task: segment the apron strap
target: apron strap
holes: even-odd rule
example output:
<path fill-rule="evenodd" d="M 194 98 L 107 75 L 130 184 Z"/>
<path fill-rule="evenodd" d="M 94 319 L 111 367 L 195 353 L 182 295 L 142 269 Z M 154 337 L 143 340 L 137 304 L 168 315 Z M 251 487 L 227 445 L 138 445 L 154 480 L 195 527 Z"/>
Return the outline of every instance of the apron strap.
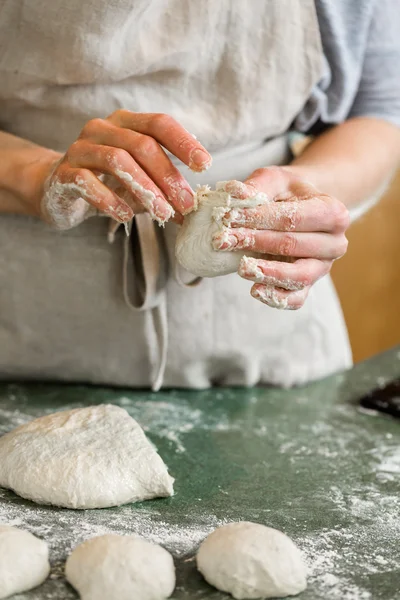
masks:
<path fill-rule="evenodd" d="M 168 258 L 162 231 L 152 220 L 148 214 L 142 213 L 136 215 L 129 225 L 124 242 L 123 267 L 123 293 L 126 305 L 133 311 L 148 311 L 155 337 L 155 347 L 150 340 L 150 356 L 154 357 L 155 368 L 152 378 L 152 391 L 158 391 L 162 386 L 166 367 L 168 351 L 168 328 L 166 288 L 168 273 Z M 196 277 L 188 281 L 184 281 L 179 263 L 175 263 L 175 278 L 179 285 L 186 287 L 193 287 L 201 283 L 202 278 Z M 112 242 L 119 224 L 112 222 L 109 229 L 109 241 Z"/>
<path fill-rule="evenodd" d="M 167 305 L 166 291 L 163 291 L 159 305 L 151 310 L 151 317 L 153 321 L 153 325 L 157 341 L 157 360 L 155 373 L 152 379 L 152 391 L 159 391 L 163 384 L 168 353 L 168 328 Z"/>
<path fill-rule="evenodd" d="M 154 223 L 148 214 L 144 213 L 136 215 L 129 227 L 129 234 L 124 241 L 123 284 L 123 291 L 126 304 L 135 311 L 142 311 L 154 308 L 160 303 L 160 292 L 164 289 L 167 277 L 163 269 L 166 265 L 160 247 L 160 238 L 156 231 Z"/>
<path fill-rule="evenodd" d="M 168 330 L 166 288 L 168 273 L 167 255 L 165 251 L 161 232 L 147 213 L 136 215 L 134 219 L 129 225 L 129 236 L 125 237 L 124 243 L 123 266 L 123 292 L 126 305 L 133 311 L 149 311 L 150 317 L 156 340 L 156 347 L 150 347 L 150 355 L 155 357 L 155 367 L 152 379 L 152 391 L 158 391 L 162 385 L 167 361 L 168 341 Z"/>

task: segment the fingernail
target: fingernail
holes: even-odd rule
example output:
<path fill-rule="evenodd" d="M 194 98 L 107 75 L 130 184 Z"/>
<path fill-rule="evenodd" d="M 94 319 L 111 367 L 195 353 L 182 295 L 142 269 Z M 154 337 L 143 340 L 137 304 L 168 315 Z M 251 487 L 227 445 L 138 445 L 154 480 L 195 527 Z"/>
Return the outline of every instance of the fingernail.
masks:
<path fill-rule="evenodd" d="M 214 236 L 213 241 L 213 246 L 214 250 L 224 251 L 228 251 L 236 247 L 238 242 L 237 238 L 233 235 L 229 233 L 229 230 L 225 230 L 220 232 Z"/>
<path fill-rule="evenodd" d="M 179 202 L 181 207 L 181 211 L 184 215 L 190 212 L 194 209 L 194 193 L 186 189 L 182 189 L 179 194 L 178 197 Z"/>
<path fill-rule="evenodd" d="M 283 309 L 283 310 L 288 308 L 288 297 L 280 297 L 275 288 L 261 285 L 254 285 L 251 291 L 251 295 L 256 299 L 266 304 L 272 308 Z"/>
<path fill-rule="evenodd" d="M 202 171 L 207 170 L 211 166 L 212 162 L 212 158 L 207 152 L 200 149 L 195 149 L 190 156 L 189 168 L 195 171 Z"/>
<path fill-rule="evenodd" d="M 223 218 L 223 222 L 226 226 L 235 225 L 240 225 L 242 226 L 246 224 L 246 215 L 244 211 L 239 209 L 231 209 L 230 211 L 226 212 Z"/>
<path fill-rule="evenodd" d="M 133 212 L 128 206 L 124 205 L 117 205 L 115 209 L 115 212 L 118 218 L 123 222 L 127 222 L 131 220 L 133 218 L 134 214 Z"/>
<path fill-rule="evenodd" d="M 154 213 L 153 217 L 160 225 L 164 225 L 167 222 L 174 216 L 175 212 L 172 206 L 168 204 L 162 199 L 160 199 L 160 204 L 154 205 Z"/>
<path fill-rule="evenodd" d="M 264 281 L 265 277 L 263 272 L 261 268 L 259 267 L 258 260 L 252 257 L 244 256 L 241 260 L 238 271 L 238 274 L 242 277 L 260 283 Z"/>
<path fill-rule="evenodd" d="M 236 197 L 244 197 L 249 196 L 249 190 L 248 188 L 243 182 L 235 180 L 232 180 L 225 183 L 225 191 Z"/>
<path fill-rule="evenodd" d="M 217 250 L 242 250 L 253 249 L 255 245 L 255 235 L 254 231 L 246 229 L 234 229 L 224 228 L 223 230 L 215 235 L 213 239 L 213 247 Z"/>

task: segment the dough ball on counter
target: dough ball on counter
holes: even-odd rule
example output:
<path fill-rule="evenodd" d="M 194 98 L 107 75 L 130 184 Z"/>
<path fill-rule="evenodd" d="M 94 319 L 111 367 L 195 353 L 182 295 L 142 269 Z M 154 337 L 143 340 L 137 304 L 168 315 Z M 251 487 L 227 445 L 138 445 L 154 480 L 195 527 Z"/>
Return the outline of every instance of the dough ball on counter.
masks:
<path fill-rule="evenodd" d="M 220 527 L 210 534 L 202 543 L 197 554 L 197 567 L 208 583 L 222 591 L 230 593 L 236 599 L 276 598 L 296 595 L 306 588 L 306 578 L 307 572 L 300 551 L 290 538 L 278 530 L 259 524 L 248 522 L 237 522 Z"/>
<path fill-rule="evenodd" d="M 168 473 L 167 467 L 137 422 L 122 408 L 112 405 L 99 405 L 47 415 L 19 427 L 0 438 L 0 486 L 11 489 L 21 496 L 41 504 L 47 504 L 76 509 L 103 508 L 159 497 L 171 496 L 173 492 L 173 479 Z"/>
<path fill-rule="evenodd" d="M 0 598 L 2 599 L 29 590 L 38 586 L 45 581 L 49 574 L 50 568 L 48 557 L 48 547 L 46 543 L 28 532 L 14 527 L 4 525 L 0 525 Z"/>
<path fill-rule="evenodd" d="M 175 570 L 172 556 L 160 546 L 134 536 L 105 535 L 88 540 L 78 546 L 69 557 L 66 564 L 66 578 L 79 593 L 82 600 L 164 600 L 171 595 L 175 587 Z"/>

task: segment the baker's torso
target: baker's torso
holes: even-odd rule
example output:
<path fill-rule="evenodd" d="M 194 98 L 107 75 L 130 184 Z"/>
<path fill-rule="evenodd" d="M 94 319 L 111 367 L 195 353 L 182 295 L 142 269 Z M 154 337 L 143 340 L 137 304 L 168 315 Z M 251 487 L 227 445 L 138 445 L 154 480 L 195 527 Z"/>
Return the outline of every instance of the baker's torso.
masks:
<path fill-rule="evenodd" d="M 255 167 L 284 163 L 289 157 L 284 134 L 308 98 L 320 75 L 322 54 L 313 0 L 264 0 L 248 4 L 238 0 L 152 0 L 105 2 L 51 2 L 27 3 L 20 0 L 0 1 L 0 80 L 0 124 L 5 130 L 62 151 L 74 140 L 87 120 L 123 108 L 141 112 L 169 112 L 214 153 L 214 166 L 207 176 L 210 184 L 219 179 L 244 179 Z M 108 245 L 106 219 L 91 219 L 72 231 L 59 233 L 30 218 L 5 216 L 0 219 L 0 369 L 2 376 L 36 377 L 128 385 L 151 385 L 160 362 L 160 307 L 136 313 L 127 306 L 122 295 L 123 231 Z M 259 304 L 249 296 L 249 284 L 235 275 L 203 282 L 197 288 L 183 288 L 174 280 L 173 229 L 170 225 L 161 244 L 169 263 L 169 277 L 161 292 L 168 325 L 164 384 L 203 387 L 216 383 L 251 385 L 262 381 L 290 385 L 318 377 L 348 365 L 351 357 L 341 313 L 329 277 L 317 284 L 304 308 L 295 313 L 277 311 Z M 276 147 L 262 141 L 276 138 L 284 141 Z M 187 175 L 193 184 L 198 180 Z"/>

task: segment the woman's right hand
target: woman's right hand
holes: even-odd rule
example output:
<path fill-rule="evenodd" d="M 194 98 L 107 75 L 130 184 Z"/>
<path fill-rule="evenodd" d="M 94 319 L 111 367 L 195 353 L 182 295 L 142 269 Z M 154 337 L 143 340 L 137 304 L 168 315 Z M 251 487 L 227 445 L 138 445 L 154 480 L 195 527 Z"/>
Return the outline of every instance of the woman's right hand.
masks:
<path fill-rule="evenodd" d="M 52 162 L 41 186 L 36 186 L 36 203 L 43 219 L 58 229 L 70 229 L 94 214 L 103 213 L 121 223 L 130 221 L 135 213 L 146 212 L 161 225 L 173 218 L 178 221 L 195 208 L 194 192 L 180 172 L 173 164 L 163 148 L 168 150 L 194 171 L 201 172 L 211 165 L 211 156 L 193 136 L 171 117 L 165 114 L 135 113 L 125 110 L 118 110 L 106 119 L 93 119 L 85 125 L 78 139 L 68 149 L 63 157 Z"/>

